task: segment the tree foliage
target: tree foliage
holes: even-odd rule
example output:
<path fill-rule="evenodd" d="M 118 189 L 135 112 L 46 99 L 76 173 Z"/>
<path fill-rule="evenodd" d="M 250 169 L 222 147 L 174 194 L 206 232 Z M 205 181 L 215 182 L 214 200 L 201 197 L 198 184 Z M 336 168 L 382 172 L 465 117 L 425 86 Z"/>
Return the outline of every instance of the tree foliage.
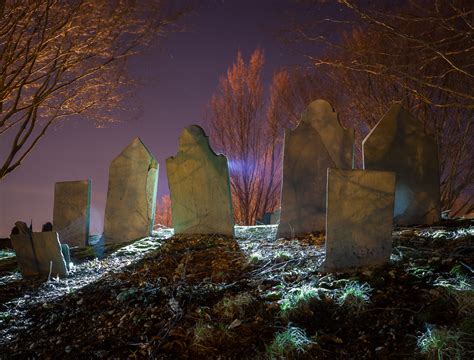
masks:
<path fill-rule="evenodd" d="M 281 142 L 282 136 L 281 119 L 271 107 L 265 108 L 265 94 L 262 82 L 262 71 L 264 64 L 264 52 L 257 48 L 252 54 L 249 61 L 245 62 L 242 54 L 238 52 L 236 61 L 228 70 L 226 75 L 221 77 L 217 93 L 211 99 L 208 110 L 207 121 L 210 131 L 210 138 L 215 148 L 228 156 L 234 212 L 236 223 L 247 225 L 254 224 L 256 219 L 260 217 L 266 212 L 272 211 L 278 206 L 281 184 Z M 285 75 L 281 74 L 274 77 L 271 90 L 272 98 L 276 98 L 278 84 Z"/>
<path fill-rule="evenodd" d="M 162 0 L 154 0 L 145 2 L 129 0 L 120 1 L 100 0 L 34 0 L 28 1 L 4 0 L 0 3 L 0 102 L 0 140 L 9 144 L 9 151 L 0 160 L 0 179 L 15 170 L 30 153 L 51 126 L 60 120 L 79 115 L 95 119 L 99 125 L 112 119 L 111 113 L 118 108 L 131 81 L 127 74 L 127 59 L 149 44 L 156 35 L 164 32 L 179 16 L 180 12 L 174 11 Z"/>

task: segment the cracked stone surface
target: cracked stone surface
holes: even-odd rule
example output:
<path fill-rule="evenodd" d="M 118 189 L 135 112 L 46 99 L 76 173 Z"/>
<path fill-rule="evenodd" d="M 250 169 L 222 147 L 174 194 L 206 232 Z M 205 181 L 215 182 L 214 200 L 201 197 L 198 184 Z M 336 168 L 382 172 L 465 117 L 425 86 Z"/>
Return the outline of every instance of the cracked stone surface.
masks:
<path fill-rule="evenodd" d="M 417 224 L 432 224 L 440 220 L 440 195 L 438 154 L 436 144 L 433 138 L 425 134 L 422 123 L 399 104 L 394 104 L 367 136 L 363 142 L 363 155 L 364 169 L 394 171 L 397 175 L 394 216 L 394 224 L 401 226 L 405 226 Z"/>
<path fill-rule="evenodd" d="M 67 244 L 72 247 L 86 247 L 89 233 L 90 210 L 91 180 L 82 180 L 76 181 L 56 182 L 55 187 L 54 207 L 53 216 L 53 230 L 59 233 L 61 242 Z"/>
<path fill-rule="evenodd" d="M 108 190 L 104 223 L 104 235 L 106 243 L 122 243 L 149 236 L 151 235 L 154 221 L 156 194 L 159 166 L 156 160 L 139 138 L 135 138 L 110 165 Z"/>
<path fill-rule="evenodd" d="M 324 230 L 326 211 L 326 186 L 327 168 L 333 168 L 352 169 L 354 131 L 343 128 L 339 121 L 338 116 L 329 103 L 323 100 L 316 100 L 310 104 L 303 115 L 300 123 L 296 129 L 285 131 L 285 141 L 280 225 L 278 231 L 278 237 L 300 236 L 310 232 Z"/>
<path fill-rule="evenodd" d="M 66 263 L 61 250 L 61 245 L 58 237 L 58 233 L 54 232 L 42 232 L 40 233 L 33 233 L 33 245 L 35 252 L 38 269 L 40 276 L 47 277 L 51 273 L 51 277 L 64 277 L 68 275 Z"/>
<path fill-rule="evenodd" d="M 395 172 L 354 170 L 328 169 L 326 248 L 326 257 L 322 269 L 326 271 L 342 271 L 350 268 L 380 265 L 389 261 L 392 248 L 392 228 L 395 182 Z"/>
<path fill-rule="evenodd" d="M 234 235 L 234 223 L 231 199 L 230 183 L 227 159 L 223 154 L 218 155 L 211 149 L 208 138 L 202 128 L 195 124 L 184 129 L 179 140 L 179 150 L 176 156 L 168 158 L 166 162 L 167 173 L 172 205 L 173 226 L 175 233 L 215 234 Z"/>

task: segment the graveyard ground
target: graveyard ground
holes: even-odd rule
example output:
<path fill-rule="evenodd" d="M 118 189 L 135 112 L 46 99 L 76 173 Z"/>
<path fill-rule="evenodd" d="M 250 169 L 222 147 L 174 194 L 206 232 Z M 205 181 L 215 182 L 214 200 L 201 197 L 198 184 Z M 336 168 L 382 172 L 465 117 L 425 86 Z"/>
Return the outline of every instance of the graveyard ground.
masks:
<path fill-rule="evenodd" d="M 8 259 L 0 261 L 0 358 L 128 358 L 261 358 L 335 359 L 340 358 L 440 358 L 466 359 L 474 357 L 474 221 L 452 222 L 437 227 L 396 229 L 393 236 L 394 246 L 391 263 L 383 268 L 343 274 L 321 274 L 316 270 L 324 258 L 324 239 L 320 233 L 289 240 L 275 239 L 275 226 L 238 227 L 236 240 L 215 236 L 174 236 L 167 230 L 158 231 L 155 237 L 141 240 L 97 260 L 91 251 L 75 252 L 75 267 L 67 280 L 52 279 L 45 283 L 22 280 L 18 273 L 8 269 Z"/>

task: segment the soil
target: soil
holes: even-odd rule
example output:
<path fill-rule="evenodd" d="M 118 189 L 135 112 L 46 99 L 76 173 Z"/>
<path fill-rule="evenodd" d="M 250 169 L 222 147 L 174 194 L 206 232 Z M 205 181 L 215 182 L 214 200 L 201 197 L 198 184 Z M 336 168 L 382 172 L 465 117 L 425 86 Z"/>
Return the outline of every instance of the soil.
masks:
<path fill-rule="evenodd" d="M 398 229 L 393 233 L 394 246 L 390 263 L 383 267 L 344 273 L 322 274 L 317 270 L 324 258 L 324 234 L 313 234 L 293 239 L 275 239 L 276 226 L 237 227 L 235 239 L 221 236 L 172 236 L 170 231 L 160 231 L 153 237 L 140 240 L 97 259 L 91 251 L 73 252 L 75 265 L 68 279 L 23 280 L 17 271 L 0 270 L 0 359 L 26 358 L 95 359 L 118 358 L 196 359 L 295 358 L 300 359 L 425 358 L 436 357 L 436 349 L 423 353 L 419 339 L 430 329 L 439 329 L 450 334 L 458 334 L 457 341 L 444 348 L 445 355 L 459 354 L 461 358 L 472 358 L 474 354 L 474 222 L 448 222 L 439 227 Z M 302 346 L 287 343 L 277 346 L 278 335 L 295 328 L 299 329 Z"/>

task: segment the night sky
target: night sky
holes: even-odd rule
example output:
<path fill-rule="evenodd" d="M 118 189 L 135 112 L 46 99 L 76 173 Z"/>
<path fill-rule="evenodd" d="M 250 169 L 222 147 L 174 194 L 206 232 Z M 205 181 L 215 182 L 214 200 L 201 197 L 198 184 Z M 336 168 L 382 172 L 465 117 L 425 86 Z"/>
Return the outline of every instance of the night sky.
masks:
<path fill-rule="evenodd" d="M 90 178 L 92 182 L 91 234 L 101 233 L 102 229 L 107 188 L 109 163 L 138 135 L 158 160 L 160 167 L 158 190 L 158 199 L 168 192 L 165 167 L 165 159 L 176 154 L 179 134 L 185 126 L 192 124 L 203 124 L 206 106 L 217 87 L 219 78 L 234 61 L 238 50 L 242 51 L 246 59 L 257 46 L 264 50 L 266 59 L 264 78 L 267 85 L 274 71 L 284 66 L 290 66 L 303 63 L 304 59 L 293 53 L 275 36 L 290 20 L 289 12 L 293 14 L 297 2 L 293 0 L 253 0 L 199 1 L 199 7 L 184 19 L 185 31 L 172 33 L 142 56 L 133 60 L 130 64 L 131 73 L 138 79 L 157 79 L 140 86 L 135 103 L 140 106 L 139 116 L 131 121 L 122 115 L 120 123 L 109 124 L 106 128 L 96 128 L 93 122 L 86 120 L 64 121 L 48 132 L 37 148 L 21 166 L 0 183 L 0 237 L 7 237 L 15 221 L 33 222 L 34 230 L 40 230 L 43 223 L 52 220 L 55 182 Z M 0 143 L 0 153 L 4 153 L 7 145 Z"/>

